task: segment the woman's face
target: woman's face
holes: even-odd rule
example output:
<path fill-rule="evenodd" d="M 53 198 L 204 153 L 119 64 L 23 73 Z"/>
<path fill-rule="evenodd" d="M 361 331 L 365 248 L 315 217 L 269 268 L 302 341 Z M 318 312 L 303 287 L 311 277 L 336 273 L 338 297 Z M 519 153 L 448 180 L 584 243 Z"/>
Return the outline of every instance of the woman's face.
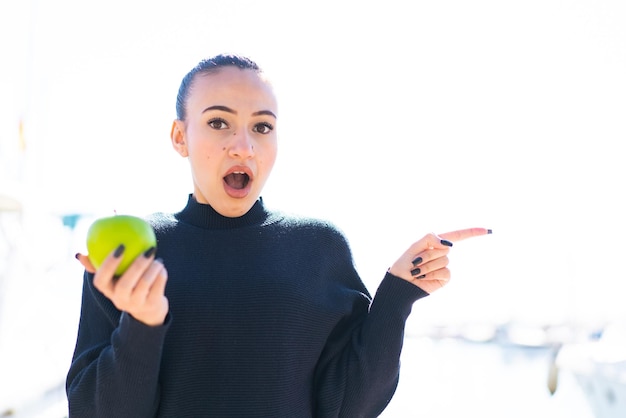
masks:
<path fill-rule="evenodd" d="M 211 205 L 218 213 L 228 217 L 242 216 L 251 208 L 259 197 L 273 167 L 277 153 L 277 139 L 276 126 L 277 104 L 270 84 L 253 70 L 243 70 L 236 67 L 223 67 L 216 73 L 205 75 L 199 74 L 194 77 L 186 104 L 186 121 L 175 120 L 172 127 L 171 137 L 173 145 L 180 155 L 189 159 L 194 186 L 194 197 L 198 202 Z"/>

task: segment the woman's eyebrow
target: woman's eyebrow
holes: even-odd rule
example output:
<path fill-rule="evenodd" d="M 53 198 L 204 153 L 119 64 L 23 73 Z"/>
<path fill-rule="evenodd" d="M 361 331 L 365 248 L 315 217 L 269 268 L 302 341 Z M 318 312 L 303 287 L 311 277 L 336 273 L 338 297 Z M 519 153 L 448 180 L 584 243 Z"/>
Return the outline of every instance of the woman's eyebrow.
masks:
<path fill-rule="evenodd" d="M 210 106 L 203 110 L 202 113 L 204 113 L 208 111 L 217 110 L 223 111 L 234 114 L 236 114 L 238 113 L 234 110 L 226 106 L 220 105 L 213 105 L 215 106 Z"/>
<path fill-rule="evenodd" d="M 276 119 L 277 119 L 277 117 L 272 111 L 266 110 L 261 110 L 263 111 L 258 111 L 253 113 L 252 115 L 254 116 L 258 116 L 263 115 L 271 116 Z"/>
<path fill-rule="evenodd" d="M 217 110 L 226 112 L 237 115 L 236 114 L 238 113 L 235 110 L 223 105 L 214 105 L 208 107 L 201 112 L 204 113 L 210 111 Z M 258 116 L 265 115 L 270 116 L 276 119 L 277 119 L 277 117 L 272 111 L 268 110 L 263 110 L 252 113 L 253 116 Z"/>

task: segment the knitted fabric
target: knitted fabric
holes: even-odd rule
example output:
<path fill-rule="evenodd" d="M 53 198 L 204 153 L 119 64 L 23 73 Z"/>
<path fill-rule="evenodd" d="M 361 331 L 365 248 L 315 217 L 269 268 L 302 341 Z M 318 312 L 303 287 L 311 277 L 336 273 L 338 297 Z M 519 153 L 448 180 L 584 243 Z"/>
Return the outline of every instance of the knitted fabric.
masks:
<path fill-rule="evenodd" d="M 396 390 L 405 323 L 414 301 L 428 294 L 417 287 L 388 273 L 384 277 L 373 301 L 355 269 L 348 244 L 342 233 L 329 222 L 269 211 L 260 199 L 243 217 L 231 218 L 221 216 L 208 205 L 200 204 L 190 195 L 186 207 L 177 214 L 155 214 L 148 218 L 158 236 L 157 257 L 161 258 L 168 272 L 166 294 L 171 308 L 163 326 L 150 327 L 121 312 L 93 286 L 93 275 L 85 272 L 81 315 L 75 351 L 67 379 L 67 391 L 71 417 L 177 417 L 350 417 L 376 417 L 386 406 Z"/>

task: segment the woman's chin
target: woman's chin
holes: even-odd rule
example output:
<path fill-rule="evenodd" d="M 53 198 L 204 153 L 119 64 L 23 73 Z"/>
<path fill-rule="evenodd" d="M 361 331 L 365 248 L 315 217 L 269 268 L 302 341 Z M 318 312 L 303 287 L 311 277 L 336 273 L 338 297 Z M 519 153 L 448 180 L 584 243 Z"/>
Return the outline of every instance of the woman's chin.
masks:
<path fill-rule="evenodd" d="M 230 217 L 239 217 L 245 215 L 250 210 L 257 200 L 258 196 L 252 193 L 248 193 L 240 197 L 234 197 L 229 194 L 227 199 L 220 200 L 218 206 L 213 208 L 223 216 Z"/>

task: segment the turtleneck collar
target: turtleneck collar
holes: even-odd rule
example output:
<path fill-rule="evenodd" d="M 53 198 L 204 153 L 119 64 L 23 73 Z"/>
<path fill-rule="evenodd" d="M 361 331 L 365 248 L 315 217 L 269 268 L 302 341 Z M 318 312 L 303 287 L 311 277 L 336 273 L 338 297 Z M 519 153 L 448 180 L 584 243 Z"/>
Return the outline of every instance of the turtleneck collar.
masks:
<path fill-rule="evenodd" d="M 221 229 L 234 229 L 262 223 L 268 218 L 269 214 L 265 207 L 261 198 L 259 198 L 248 212 L 239 217 L 227 217 L 220 214 L 210 205 L 197 202 L 193 195 L 189 194 L 188 202 L 184 209 L 176 215 L 179 220 L 201 228 L 218 230 Z"/>

